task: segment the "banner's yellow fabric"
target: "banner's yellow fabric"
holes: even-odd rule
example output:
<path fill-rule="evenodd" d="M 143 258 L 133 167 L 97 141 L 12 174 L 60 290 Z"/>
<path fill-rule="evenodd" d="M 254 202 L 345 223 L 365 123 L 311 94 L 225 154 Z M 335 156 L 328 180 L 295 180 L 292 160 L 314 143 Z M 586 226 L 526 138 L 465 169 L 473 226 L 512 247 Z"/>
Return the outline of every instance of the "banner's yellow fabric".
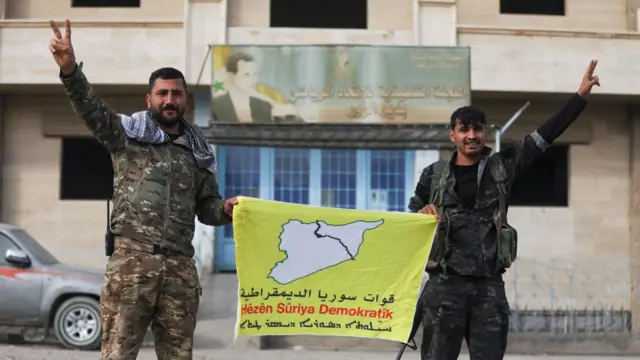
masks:
<path fill-rule="evenodd" d="M 325 335 L 375 338 L 406 342 L 411 328 L 421 281 L 437 224 L 434 217 L 420 214 L 350 210 L 309 206 L 243 197 L 239 197 L 233 213 L 233 222 L 239 290 L 238 315 L 236 335 Z"/>

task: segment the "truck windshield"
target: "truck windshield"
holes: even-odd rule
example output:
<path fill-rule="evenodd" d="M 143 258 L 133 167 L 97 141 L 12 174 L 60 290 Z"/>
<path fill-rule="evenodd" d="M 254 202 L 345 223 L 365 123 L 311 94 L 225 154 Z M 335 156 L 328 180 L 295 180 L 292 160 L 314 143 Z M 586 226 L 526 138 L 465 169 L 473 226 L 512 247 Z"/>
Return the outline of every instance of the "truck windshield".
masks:
<path fill-rule="evenodd" d="M 37 258 L 38 262 L 44 265 L 54 265 L 60 262 L 49 252 L 32 237 L 25 231 L 21 229 L 12 229 L 11 232 L 15 239 L 19 241 L 20 245 L 26 248 Z"/>

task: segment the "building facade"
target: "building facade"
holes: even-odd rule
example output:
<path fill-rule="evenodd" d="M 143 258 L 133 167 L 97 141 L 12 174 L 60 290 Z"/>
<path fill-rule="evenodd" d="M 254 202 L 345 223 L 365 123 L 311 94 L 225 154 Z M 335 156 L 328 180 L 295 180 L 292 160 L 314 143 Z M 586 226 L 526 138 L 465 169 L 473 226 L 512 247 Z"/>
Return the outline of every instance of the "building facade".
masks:
<path fill-rule="evenodd" d="M 105 263 L 102 240 L 105 222 L 105 195 L 111 183 L 91 163 L 110 160 L 88 138 L 88 132 L 74 115 L 63 93 L 47 44 L 52 35 L 47 20 L 72 20 L 74 49 L 90 81 L 112 107 L 125 114 L 143 108 L 148 77 L 152 70 L 169 65 L 184 70 L 194 100 L 188 116 L 203 127 L 209 123 L 211 72 L 208 56 L 209 44 L 256 44 L 265 45 L 328 44 L 470 46 L 472 103 L 486 111 L 490 124 L 501 126 L 526 102 L 532 103 L 505 134 L 505 144 L 531 131 L 561 106 L 577 88 L 590 59 L 597 58 L 602 87 L 596 88 L 584 113 L 529 175 L 510 211 L 510 222 L 520 230 L 519 261 L 505 276 L 512 308 L 558 312 L 580 309 L 603 309 L 623 329 L 640 329 L 640 305 L 636 292 L 640 271 L 640 111 L 637 103 L 640 53 L 637 11 L 640 0 L 540 0 L 526 9 L 517 0 L 367 0 L 346 10 L 342 2 L 323 2 L 325 11 L 317 12 L 313 21 L 302 15 L 305 10 L 282 0 L 121 0 L 120 7 L 104 6 L 101 1 L 35 0 L 0 0 L 0 160 L 2 164 L 1 221 L 21 225 L 64 262 L 97 267 Z M 225 196 L 246 195 L 318 205 L 404 211 L 421 169 L 450 152 L 437 150 L 293 149 L 217 146 L 221 187 Z M 232 233 L 228 227 L 215 230 L 215 240 L 199 239 L 200 259 L 206 271 L 234 269 Z M 351 22 L 331 19 L 344 12 Z M 555 324 L 547 326 L 561 332 L 568 327 Z M 448 118 L 433 121 L 444 125 Z"/>

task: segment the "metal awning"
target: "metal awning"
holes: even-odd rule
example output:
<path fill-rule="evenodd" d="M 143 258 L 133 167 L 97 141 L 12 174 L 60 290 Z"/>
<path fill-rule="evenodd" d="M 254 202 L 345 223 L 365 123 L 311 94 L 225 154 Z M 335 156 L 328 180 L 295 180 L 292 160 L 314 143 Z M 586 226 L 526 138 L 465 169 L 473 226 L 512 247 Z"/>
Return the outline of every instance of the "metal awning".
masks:
<path fill-rule="evenodd" d="M 337 124 L 325 123 L 319 124 L 279 123 L 249 124 L 227 123 L 210 123 L 209 127 L 200 129 L 211 143 L 217 145 L 229 145 L 306 148 L 340 148 L 418 150 L 423 149 L 448 149 L 454 147 L 449 138 L 449 125 L 419 124 Z"/>

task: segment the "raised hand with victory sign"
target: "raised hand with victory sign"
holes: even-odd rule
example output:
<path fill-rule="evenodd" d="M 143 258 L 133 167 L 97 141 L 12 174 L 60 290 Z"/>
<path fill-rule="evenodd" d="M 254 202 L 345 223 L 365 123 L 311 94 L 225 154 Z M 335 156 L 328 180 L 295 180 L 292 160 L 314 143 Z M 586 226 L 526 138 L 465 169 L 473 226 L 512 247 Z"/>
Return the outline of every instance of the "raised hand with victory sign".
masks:
<path fill-rule="evenodd" d="M 51 20 L 49 23 L 54 33 L 55 38 L 52 38 L 50 43 L 49 48 L 53 55 L 54 60 L 60 68 L 63 75 L 70 75 L 75 71 L 76 61 L 74 50 L 71 41 L 71 29 L 69 20 L 65 20 L 65 32 L 63 37 L 55 21 Z"/>
<path fill-rule="evenodd" d="M 594 75 L 594 72 L 597 65 L 597 60 L 591 60 L 587 70 L 584 75 L 580 86 L 577 92 L 582 98 L 590 94 L 593 86 L 595 85 L 600 86 L 599 79 L 598 75 Z"/>

